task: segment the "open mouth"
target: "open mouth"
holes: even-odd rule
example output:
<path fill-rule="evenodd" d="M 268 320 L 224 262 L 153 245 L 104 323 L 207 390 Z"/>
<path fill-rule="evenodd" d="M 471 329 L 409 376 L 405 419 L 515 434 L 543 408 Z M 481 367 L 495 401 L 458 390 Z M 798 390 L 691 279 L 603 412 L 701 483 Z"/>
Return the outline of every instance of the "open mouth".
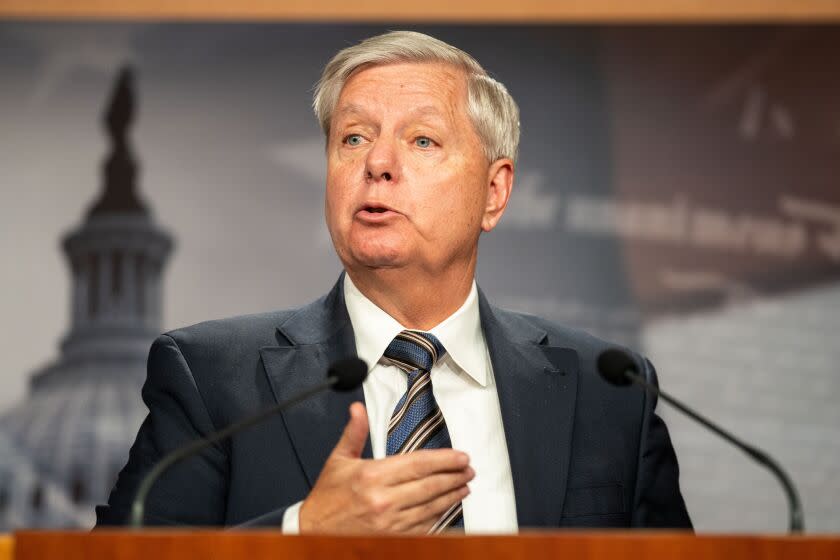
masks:
<path fill-rule="evenodd" d="M 394 217 L 399 215 L 399 213 L 387 207 L 378 205 L 374 203 L 374 204 L 365 205 L 357 212 L 356 217 L 366 222 L 373 223 L 382 223 L 387 221 Z"/>

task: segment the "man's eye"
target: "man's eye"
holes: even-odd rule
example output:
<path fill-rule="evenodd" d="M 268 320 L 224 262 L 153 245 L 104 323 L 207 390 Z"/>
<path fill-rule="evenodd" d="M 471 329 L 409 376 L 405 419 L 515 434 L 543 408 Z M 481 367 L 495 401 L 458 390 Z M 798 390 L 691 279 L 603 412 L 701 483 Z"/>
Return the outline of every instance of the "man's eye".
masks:
<path fill-rule="evenodd" d="M 431 147 L 433 143 L 433 141 L 427 137 L 422 137 L 422 136 L 415 139 L 415 143 L 418 147 L 425 148 Z"/>
<path fill-rule="evenodd" d="M 361 144 L 363 140 L 362 136 L 358 134 L 350 134 L 344 138 L 344 143 L 353 146 L 357 146 Z"/>

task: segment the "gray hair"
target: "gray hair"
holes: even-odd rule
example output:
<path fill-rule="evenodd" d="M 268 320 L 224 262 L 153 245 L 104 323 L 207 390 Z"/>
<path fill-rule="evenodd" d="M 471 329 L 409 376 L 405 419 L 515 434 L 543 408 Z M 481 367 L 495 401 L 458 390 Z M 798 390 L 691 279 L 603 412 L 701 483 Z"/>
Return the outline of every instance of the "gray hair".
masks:
<path fill-rule="evenodd" d="M 506 157 L 515 161 L 517 157 L 520 132 L 519 113 L 518 106 L 503 84 L 492 78 L 473 57 L 461 50 L 440 40 L 421 33 L 409 31 L 394 31 L 370 38 L 338 52 L 325 67 L 314 93 L 313 108 L 325 135 L 329 137 L 332 116 L 344 85 L 354 72 L 365 67 L 403 62 L 439 62 L 448 64 L 463 71 L 467 77 L 468 114 L 482 143 L 485 154 L 490 162 Z"/>

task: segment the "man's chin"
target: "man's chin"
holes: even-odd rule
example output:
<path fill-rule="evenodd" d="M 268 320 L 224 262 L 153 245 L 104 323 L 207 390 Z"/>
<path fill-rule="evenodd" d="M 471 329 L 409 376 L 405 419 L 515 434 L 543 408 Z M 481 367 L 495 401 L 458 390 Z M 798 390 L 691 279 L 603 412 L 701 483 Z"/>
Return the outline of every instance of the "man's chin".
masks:
<path fill-rule="evenodd" d="M 377 251 L 354 251 L 353 255 L 355 263 L 361 268 L 372 269 L 387 269 L 398 268 L 406 265 L 407 261 L 406 257 L 402 252 L 391 250 L 379 250 Z"/>

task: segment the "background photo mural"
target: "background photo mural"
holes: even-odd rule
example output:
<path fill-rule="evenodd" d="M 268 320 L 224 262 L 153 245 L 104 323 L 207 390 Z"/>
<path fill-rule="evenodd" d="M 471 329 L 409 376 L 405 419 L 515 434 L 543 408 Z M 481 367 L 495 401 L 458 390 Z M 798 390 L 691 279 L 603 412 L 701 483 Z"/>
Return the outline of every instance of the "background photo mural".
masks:
<path fill-rule="evenodd" d="M 92 525 L 94 504 L 103 503 L 146 411 L 139 397 L 149 345 L 157 333 L 197 321 L 299 305 L 327 291 L 341 271 L 323 222 L 324 142 L 310 108 L 312 88 L 324 63 L 341 47 L 388 29 L 409 28 L 431 33 L 473 54 L 508 87 L 521 106 L 523 136 L 512 202 L 499 228 L 482 239 L 478 283 L 496 303 L 543 316 L 638 348 L 656 364 L 662 386 L 780 458 L 801 489 L 809 531 L 840 530 L 840 437 L 840 373 L 831 366 L 840 361 L 840 104 L 840 27 L 745 27 L 445 26 L 269 24 L 166 24 L 5 22 L 0 24 L 0 249 L 3 259 L 0 346 L 0 531 L 22 526 L 85 527 Z M 683 492 L 698 531 L 782 531 L 786 524 L 785 498 L 771 476 L 705 432 L 661 406 L 680 457 Z"/>

